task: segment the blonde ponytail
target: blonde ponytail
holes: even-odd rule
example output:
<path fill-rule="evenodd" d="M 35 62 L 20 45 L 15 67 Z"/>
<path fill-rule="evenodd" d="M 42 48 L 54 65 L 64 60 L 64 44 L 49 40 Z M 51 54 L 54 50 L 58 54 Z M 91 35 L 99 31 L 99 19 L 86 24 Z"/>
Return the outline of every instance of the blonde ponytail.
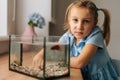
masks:
<path fill-rule="evenodd" d="M 111 34 L 110 29 L 110 15 L 107 9 L 101 9 L 102 12 L 103 10 L 104 16 L 104 22 L 102 26 L 103 30 L 103 36 L 105 40 L 106 45 L 108 46 L 108 45 L 110 41 L 110 32 Z"/>

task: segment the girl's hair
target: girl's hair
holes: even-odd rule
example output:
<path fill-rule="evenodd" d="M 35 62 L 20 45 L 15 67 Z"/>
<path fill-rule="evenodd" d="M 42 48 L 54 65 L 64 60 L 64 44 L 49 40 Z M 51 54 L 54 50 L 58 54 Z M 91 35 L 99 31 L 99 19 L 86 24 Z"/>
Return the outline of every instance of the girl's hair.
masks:
<path fill-rule="evenodd" d="M 88 0 L 77 0 L 75 1 L 69 5 L 66 11 L 65 18 L 65 24 L 64 22 L 65 29 L 69 30 L 69 23 L 68 23 L 70 12 L 73 6 L 75 7 L 79 7 L 77 8 L 81 7 L 89 9 L 91 14 L 93 15 L 95 21 L 97 22 L 98 18 L 98 11 L 103 11 L 105 18 L 104 16 L 104 21 L 102 27 L 103 32 L 103 36 L 105 40 L 106 45 L 108 45 L 110 40 L 110 17 L 109 13 L 107 9 L 103 9 L 102 7 L 102 9 L 98 9 L 94 3 L 92 1 Z"/>

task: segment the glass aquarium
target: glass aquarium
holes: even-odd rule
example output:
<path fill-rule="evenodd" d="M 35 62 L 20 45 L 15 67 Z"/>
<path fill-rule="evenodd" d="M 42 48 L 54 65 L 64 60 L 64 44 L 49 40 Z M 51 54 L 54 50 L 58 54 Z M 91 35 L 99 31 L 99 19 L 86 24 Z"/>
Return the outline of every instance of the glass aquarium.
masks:
<path fill-rule="evenodd" d="M 47 79 L 58 78 L 68 76 L 70 76 L 70 44 L 69 44 L 70 40 L 68 40 L 69 42 L 67 43 L 63 43 L 59 42 L 59 40 L 60 36 L 46 36 L 48 37 L 40 36 L 33 36 L 31 37 L 27 36 L 23 37 L 21 36 L 13 35 L 9 37 L 9 43 L 10 41 L 9 48 L 9 70 L 12 71 L 23 74 L 27 76 L 33 77 L 39 79 Z M 34 67 L 33 60 L 34 56 L 40 52 L 41 50 L 45 50 L 43 52 L 43 64 L 42 69 L 38 67 Z M 38 61 L 37 64 L 39 63 Z"/>

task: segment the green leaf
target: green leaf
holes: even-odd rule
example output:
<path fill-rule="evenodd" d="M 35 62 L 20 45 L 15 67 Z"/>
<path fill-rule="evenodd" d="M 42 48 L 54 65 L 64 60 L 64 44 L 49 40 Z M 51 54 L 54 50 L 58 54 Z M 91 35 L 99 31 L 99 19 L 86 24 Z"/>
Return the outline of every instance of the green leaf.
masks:
<path fill-rule="evenodd" d="M 38 25 L 36 24 L 31 21 L 29 21 L 28 24 L 29 26 L 34 27 Z"/>

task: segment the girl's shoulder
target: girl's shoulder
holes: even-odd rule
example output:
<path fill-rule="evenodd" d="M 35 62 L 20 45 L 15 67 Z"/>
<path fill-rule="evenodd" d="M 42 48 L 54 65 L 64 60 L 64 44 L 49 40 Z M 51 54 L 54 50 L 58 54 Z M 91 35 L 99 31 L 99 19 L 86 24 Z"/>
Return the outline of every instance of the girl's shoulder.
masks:
<path fill-rule="evenodd" d="M 60 37 L 59 41 L 64 43 L 68 43 L 70 38 L 70 41 L 73 41 L 74 37 L 69 31 L 68 31 L 66 32 Z"/>
<path fill-rule="evenodd" d="M 89 36 L 88 36 L 84 39 L 87 45 L 88 44 L 93 44 L 99 47 L 103 48 L 104 42 L 103 33 L 101 29 L 97 26 L 92 30 L 92 31 Z"/>
<path fill-rule="evenodd" d="M 61 37 L 63 36 L 66 37 L 73 37 L 73 34 L 72 36 L 71 32 L 68 31 L 64 33 Z"/>
<path fill-rule="evenodd" d="M 98 37 L 103 37 L 103 33 L 101 29 L 97 26 L 95 27 L 94 27 L 90 34 L 86 37 L 83 39 L 87 41 L 88 40 L 92 38 L 94 39 L 94 37 L 100 36 Z"/>
<path fill-rule="evenodd" d="M 98 34 L 102 34 L 103 36 L 103 33 L 99 26 L 96 26 L 96 28 L 95 26 L 88 37 L 91 37 Z"/>

